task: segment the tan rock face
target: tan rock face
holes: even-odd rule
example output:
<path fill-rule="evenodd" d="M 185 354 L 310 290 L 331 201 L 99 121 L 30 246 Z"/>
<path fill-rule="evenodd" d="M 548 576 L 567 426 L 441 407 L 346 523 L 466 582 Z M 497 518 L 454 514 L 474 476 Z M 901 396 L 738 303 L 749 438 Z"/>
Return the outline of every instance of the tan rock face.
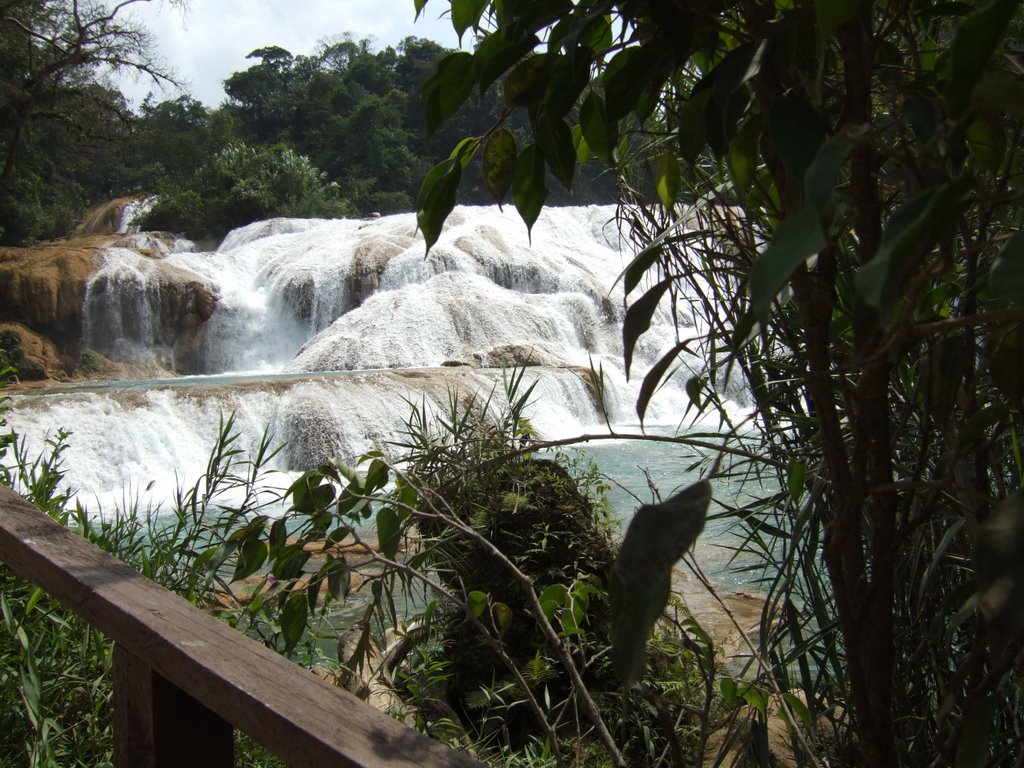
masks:
<path fill-rule="evenodd" d="M 88 345 L 113 360 L 121 362 L 143 362 L 152 358 L 161 365 L 182 373 L 196 373 L 201 361 L 198 346 L 200 331 L 213 312 L 217 302 L 216 290 L 192 272 L 157 258 L 143 258 L 136 265 L 141 277 L 136 281 L 126 281 L 105 273 L 99 273 L 91 283 L 87 312 L 89 331 Z"/>
<path fill-rule="evenodd" d="M 66 370 L 64 353 L 49 339 L 36 333 L 29 328 L 19 323 L 7 322 L 0 322 L 0 332 L 8 331 L 16 334 L 20 340 L 23 359 L 19 365 L 21 369 L 21 378 L 27 380 L 34 377 L 26 376 L 26 367 L 33 370 L 40 367 L 48 378 L 61 378 Z"/>
<path fill-rule="evenodd" d="M 131 197 L 121 197 L 98 205 L 88 211 L 85 216 L 82 223 L 75 230 L 76 235 L 112 234 L 117 232 L 125 208 L 137 198 Z"/>
<path fill-rule="evenodd" d="M 0 322 L 19 324 L 27 333 L 23 342 L 28 356 L 38 351 L 43 356 L 37 361 L 43 364 L 51 375 L 58 375 L 73 368 L 77 359 L 82 331 L 82 309 L 87 281 L 98 263 L 98 249 L 108 243 L 109 237 L 96 236 L 51 242 L 27 248 L 0 248 Z M 47 340 L 45 355 L 32 338 Z"/>
<path fill-rule="evenodd" d="M 0 248 L 0 324 L 18 332 L 22 339 L 26 361 L 43 367 L 50 378 L 64 378 L 76 370 L 82 350 L 86 288 L 102 261 L 101 250 L 118 242 L 119 235 L 90 235 L 49 242 L 26 248 Z M 204 322 L 210 318 L 218 301 L 213 289 L 192 274 L 163 262 L 156 254 L 151 262 L 156 278 L 158 338 L 147 340 L 173 350 L 164 366 L 179 368 L 179 361 L 187 365 L 192 344 Z M 104 291 L 104 285 L 93 285 L 93 291 Z M 112 350 L 99 348 L 100 353 L 109 355 Z"/>

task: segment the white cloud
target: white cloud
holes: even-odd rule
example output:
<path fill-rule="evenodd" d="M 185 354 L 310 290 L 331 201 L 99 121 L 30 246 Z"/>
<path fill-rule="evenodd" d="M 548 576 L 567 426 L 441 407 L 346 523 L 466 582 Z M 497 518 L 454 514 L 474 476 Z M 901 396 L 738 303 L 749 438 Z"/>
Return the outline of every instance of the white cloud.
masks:
<path fill-rule="evenodd" d="M 313 53 L 320 41 L 350 32 L 356 39 L 371 38 L 376 49 L 395 44 L 410 35 L 432 39 L 446 46 L 457 47 L 458 41 L 449 21 L 439 16 L 449 5 L 439 0 L 428 2 L 420 19 L 416 23 L 413 0 L 190 0 L 185 11 L 160 0 L 133 4 L 131 13 L 151 31 L 158 44 L 157 55 L 187 83 L 191 95 L 209 106 L 218 106 L 224 97 L 222 83 L 229 75 L 247 67 L 246 55 L 257 48 L 272 45 L 281 46 L 296 55 Z M 154 87 L 152 81 L 126 78 L 119 81 L 121 89 L 130 100 L 138 104 Z M 174 97 L 174 93 L 158 93 L 158 97 Z"/>

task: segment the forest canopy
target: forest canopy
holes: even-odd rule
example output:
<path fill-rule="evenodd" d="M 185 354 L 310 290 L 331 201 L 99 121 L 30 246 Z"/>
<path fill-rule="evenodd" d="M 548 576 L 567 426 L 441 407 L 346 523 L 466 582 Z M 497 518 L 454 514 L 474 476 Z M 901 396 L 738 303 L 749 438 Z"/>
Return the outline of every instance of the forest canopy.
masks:
<path fill-rule="evenodd" d="M 224 83 L 227 99 L 215 108 L 205 106 L 180 89 L 170 99 L 151 96 L 135 111 L 106 78 L 111 69 L 131 69 L 159 84 L 176 86 L 173 73 L 145 54 L 152 49 L 147 31 L 123 20 L 125 3 L 109 14 L 102 6 L 92 6 L 95 18 L 79 34 L 67 20 L 73 3 L 62 0 L 16 0 L 0 5 L 0 157 L 6 159 L 0 179 L 0 244 L 21 244 L 67 234 L 87 207 L 114 197 L 159 195 L 159 201 L 145 225 L 214 241 L 235 226 L 270 216 L 330 216 L 411 211 L 423 174 L 465 134 L 483 130 L 501 114 L 501 95 L 494 89 L 474 99 L 458 117 L 428 140 L 424 130 L 420 91 L 448 50 L 429 40 L 413 37 L 379 49 L 340 30 L 309 54 L 297 54 L 273 44 L 256 49 Z M 597 167 L 558 202 L 611 202 L 615 183 Z M 470 178 L 460 198 L 465 203 L 490 203 L 482 177 Z M 78 46 L 82 55 L 61 54 Z"/>

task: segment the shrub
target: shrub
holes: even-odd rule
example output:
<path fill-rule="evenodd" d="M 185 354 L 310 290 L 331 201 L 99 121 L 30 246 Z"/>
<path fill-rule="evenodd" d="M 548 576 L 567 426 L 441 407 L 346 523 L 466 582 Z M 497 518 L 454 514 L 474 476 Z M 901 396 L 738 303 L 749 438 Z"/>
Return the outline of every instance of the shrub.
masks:
<path fill-rule="evenodd" d="M 102 354 L 90 348 L 86 348 L 81 355 L 78 368 L 78 372 L 88 375 L 97 375 L 102 373 L 106 370 L 110 363 Z"/>
<path fill-rule="evenodd" d="M 327 181 L 326 175 L 313 166 L 309 159 L 284 146 L 250 147 L 242 142 L 225 147 L 199 169 L 190 188 L 166 188 L 161 190 L 156 203 L 141 222 L 145 229 L 160 229 L 181 232 L 192 238 L 220 237 L 231 229 L 259 220 L 277 216 L 298 217 L 335 217 L 353 214 L 353 209 L 340 195 L 337 186 Z"/>

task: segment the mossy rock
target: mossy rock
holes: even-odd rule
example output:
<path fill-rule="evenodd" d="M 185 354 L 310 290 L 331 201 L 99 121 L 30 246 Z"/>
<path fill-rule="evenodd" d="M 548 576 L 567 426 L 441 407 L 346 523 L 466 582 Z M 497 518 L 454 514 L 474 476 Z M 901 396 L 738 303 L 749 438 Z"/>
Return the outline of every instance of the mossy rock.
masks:
<path fill-rule="evenodd" d="M 460 518 L 486 537 L 528 577 L 537 593 L 554 584 L 570 585 L 578 579 L 591 579 L 603 586 L 616 556 L 610 530 L 604 523 L 590 498 L 580 490 L 578 483 L 562 465 L 547 459 L 530 458 L 510 461 L 496 469 L 473 476 L 461 483 L 455 498 L 445 498 Z M 486 592 L 492 601 L 509 605 L 513 618 L 502 638 L 505 654 L 522 670 L 547 660 L 552 676 L 545 683 L 552 697 L 568 694 L 569 684 L 559 663 L 550 656 L 544 635 L 529 610 L 523 591 L 502 563 L 480 546 L 462 541 L 444 544 L 439 561 L 441 578 L 454 589 Z M 468 702 L 483 688 L 510 676 L 496 652 L 484 642 L 475 629 L 465 626 L 466 617 L 454 612 L 440 618 L 445 656 L 453 661 L 448 700 L 457 711 L 465 712 L 467 723 L 475 720 Z M 602 601 L 593 599 L 584 623 L 584 634 L 573 640 L 594 649 L 605 647 L 610 640 L 609 611 Z M 528 739 L 532 720 L 525 707 L 519 707 L 506 721 L 511 740 Z M 444 530 L 427 525 L 429 535 L 443 536 Z M 590 681 L 600 687 L 606 681 Z"/>

